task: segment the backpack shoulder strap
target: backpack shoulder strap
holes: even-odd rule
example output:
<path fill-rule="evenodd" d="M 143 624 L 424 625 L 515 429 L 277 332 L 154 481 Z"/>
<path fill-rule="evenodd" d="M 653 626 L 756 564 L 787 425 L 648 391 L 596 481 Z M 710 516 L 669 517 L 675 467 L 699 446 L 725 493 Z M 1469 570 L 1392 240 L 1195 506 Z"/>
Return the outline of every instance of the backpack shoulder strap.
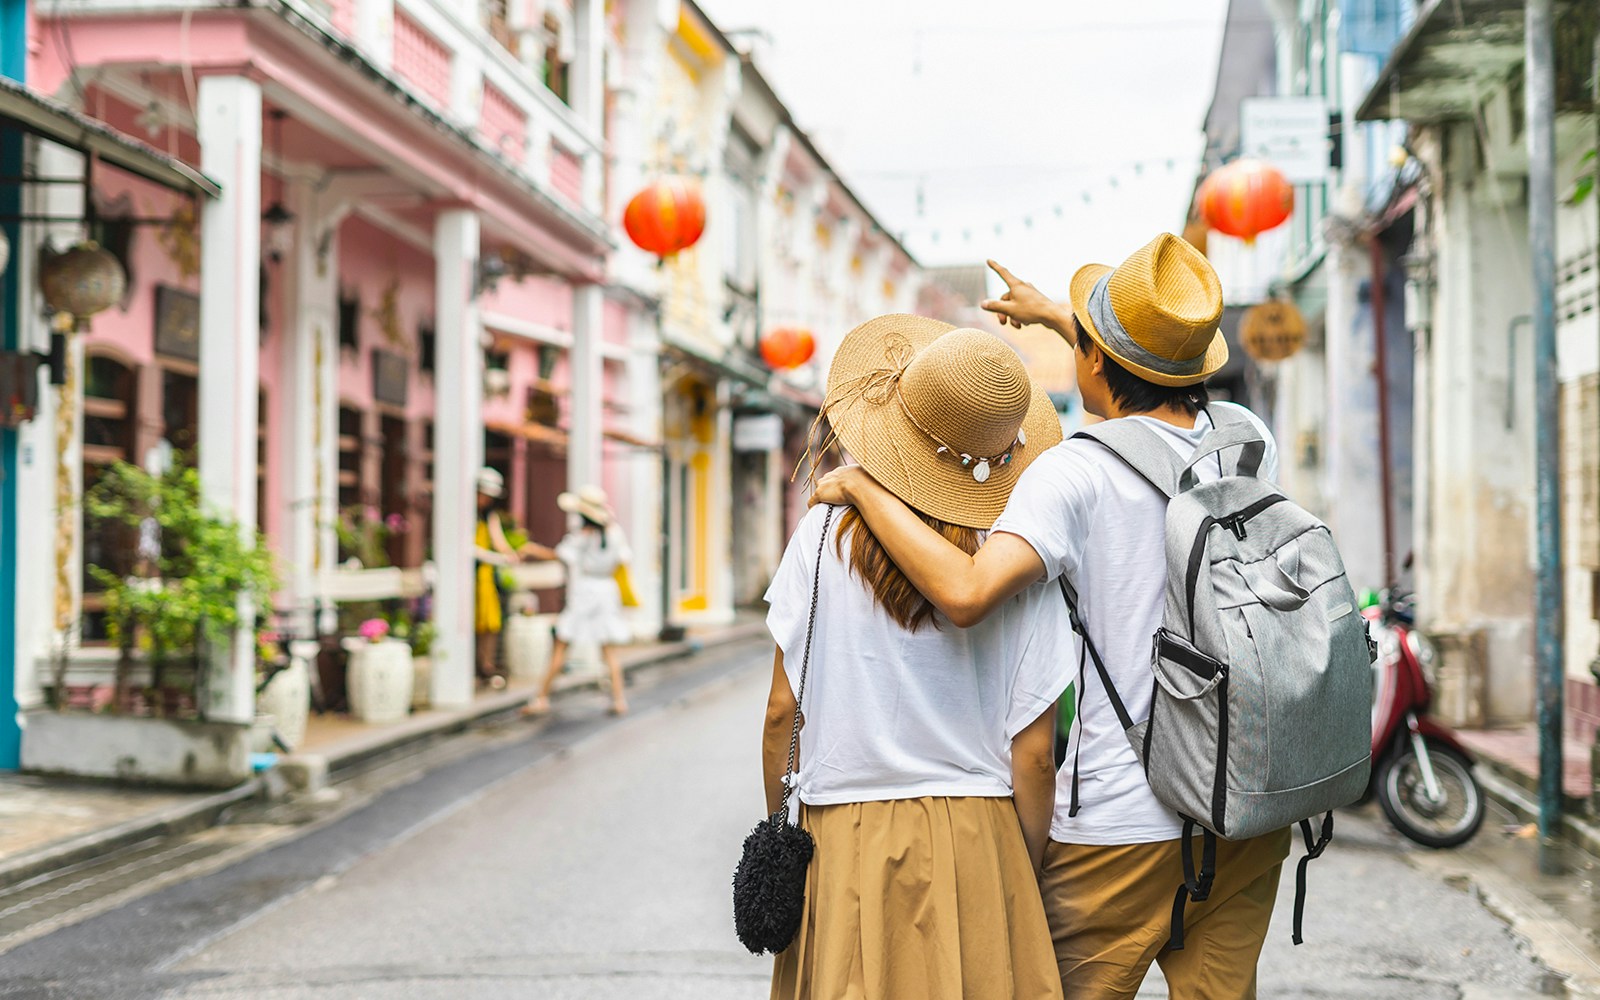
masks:
<path fill-rule="evenodd" d="M 1184 464 L 1177 454 L 1153 431 L 1134 420 L 1117 419 L 1083 428 L 1072 436 L 1092 440 L 1108 450 L 1170 500 L 1177 495 Z"/>

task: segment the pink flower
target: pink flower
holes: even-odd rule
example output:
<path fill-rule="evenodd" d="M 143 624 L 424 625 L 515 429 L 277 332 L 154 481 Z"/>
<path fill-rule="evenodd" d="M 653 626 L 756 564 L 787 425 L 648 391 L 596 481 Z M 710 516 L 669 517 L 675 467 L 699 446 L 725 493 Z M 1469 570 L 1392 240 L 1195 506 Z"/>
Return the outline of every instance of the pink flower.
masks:
<path fill-rule="evenodd" d="M 272 644 L 279 642 L 281 636 L 275 631 L 265 630 L 258 633 L 258 640 L 263 643 Z"/>
<path fill-rule="evenodd" d="M 365 519 L 369 521 L 377 521 L 381 519 L 381 513 L 376 506 L 366 506 L 364 513 Z"/>
<path fill-rule="evenodd" d="M 386 620 L 379 618 L 372 618 L 362 622 L 359 628 L 359 634 L 370 642 L 378 642 L 385 638 L 390 630 L 390 625 Z"/>
<path fill-rule="evenodd" d="M 401 533 L 405 531 L 407 526 L 405 518 L 400 513 L 391 513 L 385 520 L 385 524 L 388 530 L 395 533 Z"/>

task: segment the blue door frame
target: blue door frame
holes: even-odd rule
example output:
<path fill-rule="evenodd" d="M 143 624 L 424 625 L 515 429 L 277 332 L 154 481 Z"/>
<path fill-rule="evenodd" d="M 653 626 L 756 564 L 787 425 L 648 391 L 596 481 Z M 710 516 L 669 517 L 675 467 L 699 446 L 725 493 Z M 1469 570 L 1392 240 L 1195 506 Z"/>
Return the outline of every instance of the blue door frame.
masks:
<path fill-rule="evenodd" d="M 15 430 L 0 430 L 0 770 L 16 769 L 20 763 L 21 732 L 16 694 L 19 657 L 16 643 L 18 435 Z M 28 0 L 0 0 L 0 75 L 21 82 L 26 77 Z M 12 248 L 12 262 L 0 279 L 0 349 L 18 350 L 21 317 L 17 262 L 25 252 L 16 222 L 4 222 L 4 229 Z M 23 174 L 23 139 L 19 131 L 0 132 L 0 176 L 19 177 Z M 15 216 L 21 213 L 21 185 L 0 185 L 0 216 Z"/>

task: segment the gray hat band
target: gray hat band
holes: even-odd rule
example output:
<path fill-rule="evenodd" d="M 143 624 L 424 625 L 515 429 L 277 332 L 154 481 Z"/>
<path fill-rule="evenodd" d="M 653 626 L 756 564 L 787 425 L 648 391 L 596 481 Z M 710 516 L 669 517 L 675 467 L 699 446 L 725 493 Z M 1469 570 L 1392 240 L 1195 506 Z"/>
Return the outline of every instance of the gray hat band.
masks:
<path fill-rule="evenodd" d="M 1108 287 L 1111 276 L 1110 271 L 1095 284 L 1084 307 L 1100 335 L 1112 352 L 1133 363 L 1165 375 L 1180 377 L 1194 376 L 1203 372 L 1207 356 L 1207 351 L 1189 360 L 1172 360 L 1155 355 L 1134 341 L 1117 318 L 1109 300 Z"/>

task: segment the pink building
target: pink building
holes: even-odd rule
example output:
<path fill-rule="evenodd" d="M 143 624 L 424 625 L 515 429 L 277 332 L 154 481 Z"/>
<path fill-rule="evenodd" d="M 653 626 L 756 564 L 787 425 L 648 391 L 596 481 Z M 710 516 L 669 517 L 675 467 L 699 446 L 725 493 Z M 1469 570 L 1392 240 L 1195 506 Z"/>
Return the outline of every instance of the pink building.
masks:
<path fill-rule="evenodd" d="M 195 452 L 208 498 L 266 531 L 287 577 L 281 603 L 309 633 L 327 572 L 343 559 L 334 528 L 343 508 L 372 508 L 409 526 L 387 546 L 395 566 L 435 565 L 433 702 L 461 705 L 473 696 L 471 575 L 475 471 L 487 461 L 507 475 L 509 508 L 542 543 L 560 537 L 553 496 L 570 483 L 602 482 L 626 508 L 630 466 L 651 465 L 650 425 L 627 399 L 636 297 L 604 287 L 609 253 L 603 53 L 616 39 L 602 0 L 527 0 L 464 6 L 445 0 L 283 0 L 265 5 L 87 2 L 35 11 L 28 84 L 214 177 L 223 195 L 198 205 L 132 176 L 95 184 L 92 207 L 130 273 L 128 297 L 73 343 L 78 413 L 53 467 L 30 472 L 68 489 L 36 489 L 32 515 L 54 521 L 112 460 L 144 461 L 165 446 Z M 45 608 L 64 595 L 83 630 L 69 639 L 93 659 L 100 606 L 82 564 L 118 558 L 96 548 L 96 531 L 79 523 L 59 554 L 72 563 L 65 596 L 41 564 L 35 602 Z M 242 641 L 205 711 L 213 719 L 247 721 L 253 713 L 253 648 Z M 62 641 L 48 613 L 19 636 L 20 659 L 44 656 Z"/>

